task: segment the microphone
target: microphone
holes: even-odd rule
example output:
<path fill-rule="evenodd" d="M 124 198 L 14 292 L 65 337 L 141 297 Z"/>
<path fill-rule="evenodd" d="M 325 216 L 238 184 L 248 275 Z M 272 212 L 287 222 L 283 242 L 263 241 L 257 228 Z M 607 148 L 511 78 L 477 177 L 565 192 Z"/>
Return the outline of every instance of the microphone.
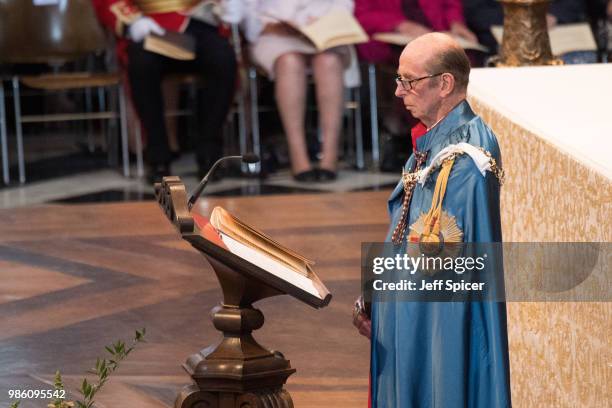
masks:
<path fill-rule="evenodd" d="M 216 161 L 192 193 L 188 201 L 188 209 L 191 210 L 191 209 L 202 193 L 205 187 L 209 180 L 209 178 L 221 163 L 227 160 L 234 160 L 239 159 L 243 162 L 249 164 L 253 164 L 259 162 L 259 157 L 255 154 L 250 152 L 243 155 L 227 156 L 221 158 Z"/>

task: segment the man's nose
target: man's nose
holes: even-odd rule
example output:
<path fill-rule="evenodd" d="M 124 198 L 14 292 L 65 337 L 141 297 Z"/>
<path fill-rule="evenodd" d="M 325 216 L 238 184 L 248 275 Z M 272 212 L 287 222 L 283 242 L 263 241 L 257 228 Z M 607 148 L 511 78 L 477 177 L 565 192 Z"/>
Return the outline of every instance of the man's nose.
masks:
<path fill-rule="evenodd" d="M 404 96 L 405 96 L 406 92 L 400 84 L 396 84 L 395 96 L 401 98 Z"/>

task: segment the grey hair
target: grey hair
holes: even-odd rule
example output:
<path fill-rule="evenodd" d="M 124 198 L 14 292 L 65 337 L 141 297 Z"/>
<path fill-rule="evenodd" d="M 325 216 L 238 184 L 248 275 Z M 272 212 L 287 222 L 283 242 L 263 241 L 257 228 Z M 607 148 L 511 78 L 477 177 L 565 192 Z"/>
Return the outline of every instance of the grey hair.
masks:
<path fill-rule="evenodd" d="M 450 47 L 442 51 L 430 58 L 427 64 L 428 70 L 431 74 L 440 73 L 448 73 L 452 74 L 455 80 L 456 88 L 461 91 L 467 90 L 469 80 L 470 68 L 470 62 L 465 52 L 462 48 L 457 46 L 458 47 Z"/>

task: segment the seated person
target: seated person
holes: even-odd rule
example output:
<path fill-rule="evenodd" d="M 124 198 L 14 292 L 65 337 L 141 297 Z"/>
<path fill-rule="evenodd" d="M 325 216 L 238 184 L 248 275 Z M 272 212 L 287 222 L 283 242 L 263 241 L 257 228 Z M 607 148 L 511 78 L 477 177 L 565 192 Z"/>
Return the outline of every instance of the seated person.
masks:
<path fill-rule="evenodd" d="M 246 36 L 250 44 L 250 50 L 254 63 L 265 71 L 269 78 L 275 81 L 275 96 L 283 127 L 287 137 L 293 177 L 297 181 L 330 181 L 336 179 L 339 135 L 341 129 L 343 102 L 343 72 L 350 62 L 350 49 L 346 46 L 336 47 L 320 52 L 297 32 L 284 22 L 290 21 L 298 25 L 305 25 L 335 9 L 347 10 L 352 13 L 353 7 L 353 0 L 253 0 L 244 3 L 246 7 L 244 23 Z M 323 142 L 322 153 L 318 169 L 314 169 L 308 157 L 305 135 L 305 118 L 307 79 L 307 73 L 310 66 L 315 83 L 316 97 Z"/>
<path fill-rule="evenodd" d="M 465 26 L 461 0 L 355 0 L 355 16 L 369 35 L 386 32 L 398 32 L 413 38 L 432 31 L 446 31 L 470 41 L 477 42 L 476 36 Z M 404 164 L 410 151 L 409 129 L 418 122 L 410 115 L 406 115 L 404 106 L 395 96 L 389 83 L 393 83 L 396 73 L 396 66 L 402 47 L 392 45 L 377 41 L 371 41 L 357 46 L 359 57 L 365 61 L 379 64 L 377 78 L 379 106 L 388 106 L 392 108 L 383 110 L 381 116 L 382 123 L 381 138 L 384 142 L 382 147 L 381 170 L 394 172 Z"/>
<path fill-rule="evenodd" d="M 219 28 L 199 18 L 205 1 L 179 0 L 169 2 L 162 0 L 93 0 L 99 19 L 118 36 L 118 51 L 120 62 L 127 68 L 131 96 L 144 129 L 147 140 L 145 155 L 149 168 L 149 182 L 160 181 L 163 176 L 169 175 L 172 156 L 168 143 L 167 131 L 164 116 L 164 102 L 161 85 L 163 76 L 168 73 L 195 72 L 202 76 L 204 86 L 201 111 L 197 113 L 203 135 L 195 142 L 196 156 L 201 176 L 222 155 L 222 128 L 233 97 L 236 79 L 236 63 L 233 49 L 226 38 L 220 35 Z M 195 59 L 191 61 L 178 61 L 143 49 L 143 40 L 151 33 L 162 34 L 167 30 L 187 33 L 196 40 Z"/>
<path fill-rule="evenodd" d="M 503 8 L 500 2 L 496 0 L 462 0 L 464 6 L 468 27 L 474 31 L 480 43 L 488 47 L 492 55 L 497 53 L 498 45 L 490 30 L 492 25 L 503 25 Z M 584 5 L 583 0 L 553 0 L 550 4 L 547 16 L 547 22 L 550 29 L 558 24 L 564 24 L 584 21 Z"/>
<path fill-rule="evenodd" d="M 355 15 L 368 34 L 372 35 L 376 33 L 387 32 L 398 32 L 412 37 L 416 37 L 432 31 L 448 31 L 452 34 L 474 42 L 478 41 L 476 37 L 465 25 L 461 0 L 356 0 L 355 9 Z M 399 56 L 399 51 L 393 52 L 391 46 L 377 41 L 372 41 L 358 46 L 360 57 L 370 62 L 394 64 Z"/>

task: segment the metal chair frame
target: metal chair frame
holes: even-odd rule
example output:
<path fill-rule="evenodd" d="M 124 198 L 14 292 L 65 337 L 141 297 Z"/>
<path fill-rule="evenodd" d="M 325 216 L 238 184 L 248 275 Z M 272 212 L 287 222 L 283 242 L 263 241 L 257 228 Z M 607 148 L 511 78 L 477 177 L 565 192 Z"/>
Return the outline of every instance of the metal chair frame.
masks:
<path fill-rule="evenodd" d="M 87 112 L 32 115 L 22 115 L 21 110 L 20 79 L 15 75 L 11 80 L 13 92 L 13 105 L 14 109 L 19 181 L 22 185 L 26 180 L 23 135 L 23 125 L 30 123 L 37 123 L 59 121 L 63 122 L 70 121 L 113 120 L 119 120 L 119 130 L 121 141 L 123 175 L 128 178 L 130 174 L 130 169 L 127 134 L 126 97 L 120 80 L 115 84 L 107 86 L 115 88 L 117 95 L 118 109 L 112 109 L 100 112 Z M 10 182 L 10 177 L 8 167 L 9 160 L 6 130 L 6 115 L 4 109 L 4 89 L 0 86 L 0 115 L 2 115 L 2 121 L 0 125 L 2 132 L 0 141 L 2 150 L 3 168 L 3 179 L 6 185 Z M 136 139 L 138 155 L 137 161 L 141 163 L 142 159 L 141 154 L 140 139 Z M 91 89 L 91 87 L 83 86 L 70 89 Z"/>
<path fill-rule="evenodd" d="M 372 165 L 374 169 L 378 169 L 380 166 L 380 142 L 378 126 L 378 112 L 377 89 L 376 67 L 374 63 L 368 63 L 367 69 L 368 73 L 369 96 L 371 131 L 372 153 Z"/>
<path fill-rule="evenodd" d="M 9 162 L 7 140 L 6 112 L 5 105 L 4 80 L 0 77 L 0 145 L 2 160 L 2 171 L 4 185 L 10 182 L 9 166 Z"/>

